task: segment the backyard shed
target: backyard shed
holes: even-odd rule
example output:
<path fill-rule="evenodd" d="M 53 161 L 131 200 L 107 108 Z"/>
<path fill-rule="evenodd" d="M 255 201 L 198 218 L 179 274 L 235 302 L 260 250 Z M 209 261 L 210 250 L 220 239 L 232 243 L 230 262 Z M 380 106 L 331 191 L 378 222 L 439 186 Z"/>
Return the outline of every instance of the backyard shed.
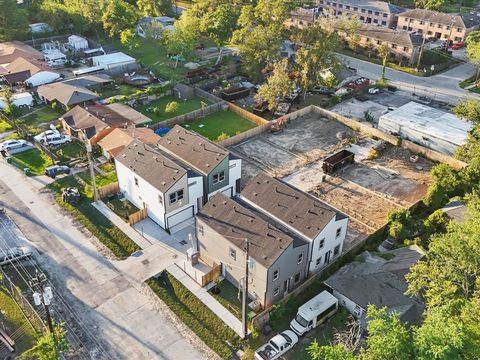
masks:
<path fill-rule="evenodd" d="M 421 104 L 414 102 L 410 102 L 395 110 L 381 116 L 378 124 L 378 128 L 383 131 L 399 135 L 401 138 L 409 140 L 418 144 L 445 154 L 452 155 L 458 147 L 466 143 L 468 132 L 472 129 L 472 124 L 459 118 L 453 114 Z"/>
<path fill-rule="evenodd" d="M 327 174 L 333 173 L 346 165 L 354 162 L 354 153 L 344 149 L 324 159 L 322 167 L 323 171 Z"/>
<path fill-rule="evenodd" d="M 107 71 L 118 74 L 135 70 L 139 68 L 138 64 L 136 63 L 136 59 L 124 53 L 120 52 L 113 53 L 92 57 L 93 66 L 101 66 Z"/>
<path fill-rule="evenodd" d="M 72 35 L 68 37 L 68 42 L 71 47 L 75 50 L 82 50 L 87 49 L 89 48 L 88 41 L 88 40 L 82 37 L 76 35 Z"/>

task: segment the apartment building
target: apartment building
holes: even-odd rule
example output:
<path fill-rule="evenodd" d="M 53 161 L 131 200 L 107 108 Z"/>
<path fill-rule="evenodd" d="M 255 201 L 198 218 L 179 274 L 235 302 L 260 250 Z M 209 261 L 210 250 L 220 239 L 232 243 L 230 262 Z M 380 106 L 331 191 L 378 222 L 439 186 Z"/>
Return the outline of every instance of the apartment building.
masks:
<path fill-rule="evenodd" d="M 398 20 L 398 14 L 404 11 L 405 9 L 389 3 L 381 1 L 367 0 L 318 0 L 317 3 L 321 11 L 328 11 L 337 16 L 344 15 L 351 17 L 355 16 L 363 23 L 376 25 L 391 28 L 395 28 Z"/>
<path fill-rule="evenodd" d="M 403 12 L 398 16 L 398 22 L 397 29 L 415 32 L 427 37 L 434 37 L 438 39 L 447 40 L 458 42 L 464 41 L 469 32 L 478 30 L 480 26 L 480 17 L 474 14 L 449 14 L 423 9 L 416 9 Z"/>

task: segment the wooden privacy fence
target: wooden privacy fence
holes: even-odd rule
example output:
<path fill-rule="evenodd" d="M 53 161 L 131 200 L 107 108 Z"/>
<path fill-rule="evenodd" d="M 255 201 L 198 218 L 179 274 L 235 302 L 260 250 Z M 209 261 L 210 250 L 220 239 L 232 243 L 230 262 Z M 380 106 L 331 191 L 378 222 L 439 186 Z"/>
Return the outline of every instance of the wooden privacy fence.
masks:
<path fill-rule="evenodd" d="M 109 184 L 101 187 L 97 189 L 100 199 L 103 199 L 111 195 L 115 194 L 119 192 L 119 186 L 118 182 L 114 182 L 114 183 Z"/>
<path fill-rule="evenodd" d="M 128 216 L 128 221 L 130 226 L 132 226 L 137 223 L 144 219 L 148 216 L 148 212 L 147 208 L 144 208 Z"/>
<path fill-rule="evenodd" d="M 202 288 L 211 282 L 216 280 L 221 274 L 221 264 L 218 265 L 214 266 L 212 270 L 206 274 L 202 276 L 202 280 L 201 278 L 202 284 Z"/>
<path fill-rule="evenodd" d="M 263 118 L 244 109 L 234 104 L 229 102 L 229 110 L 246 119 L 258 125 L 263 125 L 269 123 L 269 121 Z"/>

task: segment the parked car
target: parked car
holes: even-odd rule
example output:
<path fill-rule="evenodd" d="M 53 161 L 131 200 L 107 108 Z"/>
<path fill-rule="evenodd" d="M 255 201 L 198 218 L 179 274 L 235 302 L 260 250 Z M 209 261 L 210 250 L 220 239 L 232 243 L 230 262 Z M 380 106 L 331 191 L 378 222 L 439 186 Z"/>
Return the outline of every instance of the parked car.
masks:
<path fill-rule="evenodd" d="M 50 129 L 52 130 L 47 130 L 39 134 L 34 137 L 35 141 L 36 141 L 40 143 L 53 146 L 61 145 L 72 141 L 72 140 L 70 136 L 61 134 L 58 130 L 54 129 L 56 130 Z"/>
<path fill-rule="evenodd" d="M 6 255 L 0 257 L 0 266 L 3 268 L 12 263 L 30 259 L 32 256 L 32 251 L 27 247 L 15 247 L 8 250 Z"/>
<path fill-rule="evenodd" d="M 315 94 L 318 94 L 329 95 L 333 94 L 335 90 L 331 88 L 323 86 L 319 86 L 312 88 L 311 92 Z"/>
<path fill-rule="evenodd" d="M 391 107 L 387 107 L 387 109 L 385 109 L 382 113 L 382 115 L 384 115 L 397 109 L 397 107 L 389 106 Z"/>
<path fill-rule="evenodd" d="M 45 170 L 45 175 L 51 177 L 51 178 L 55 178 L 57 175 L 64 174 L 70 174 L 71 170 L 68 166 L 62 165 L 52 165 L 54 166 L 47 167 Z"/>
<path fill-rule="evenodd" d="M 392 238 L 388 237 L 378 246 L 377 250 L 380 252 L 386 252 L 392 250 L 395 246 L 395 242 Z"/>
<path fill-rule="evenodd" d="M 57 130 L 49 129 L 35 136 L 34 135 L 34 140 L 40 143 L 45 143 L 50 139 L 52 138 L 60 135 L 60 132 Z"/>
<path fill-rule="evenodd" d="M 464 42 L 455 42 L 457 43 L 453 43 L 450 47 L 451 49 L 456 50 L 463 48 L 465 46 Z"/>
<path fill-rule="evenodd" d="M 290 322 L 290 327 L 297 335 L 301 336 L 310 330 L 320 325 L 330 317 L 335 314 L 338 309 L 338 299 L 326 291 L 322 291 L 322 292 L 298 308 L 298 311 L 294 319 Z"/>
<path fill-rule="evenodd" d="M 380 89 L 378 88 L 370 88 L 369 90 L 368 88 L 368 93 L 371 94 L 376 94 L 380 92 Z"/>
<path fill-rule="evenodd" d="M 294 332 L 290 330 L 286 330 L 275 336 L 267 343 L 258 349 L 255 353 L 255 359 L 260 360 L 273 360 L 277 359 L 291 349 L 298 341 L 298 336 Z"/>
<path fill-rule="evenodd" d="M 20 139 L 11 139 L 13 140 L 8 140 L 4 142 L 0 143 L 0 150 L 8 151 L 24 147 L 28 145 L 28 143 L 26 140 Z"/>

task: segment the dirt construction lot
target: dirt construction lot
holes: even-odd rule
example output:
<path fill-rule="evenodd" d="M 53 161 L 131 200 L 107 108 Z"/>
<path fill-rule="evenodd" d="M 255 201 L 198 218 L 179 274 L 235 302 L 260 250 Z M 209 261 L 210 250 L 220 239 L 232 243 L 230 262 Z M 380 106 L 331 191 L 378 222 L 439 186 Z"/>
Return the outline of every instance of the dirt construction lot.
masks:
<path fill-rule="evenodd" d="M 408 151 L 394 146 L 383 144 L 377 152 L 377 156 L 373 158 L 364 156 L 375 146 L 383 143 L 362 136 L 339 122 L 312 113 L 291 121 L 283 132 L 278 134 L 264 133 L 230 148 L 244 158 L 242 179 L 245 183 L 261 171 L 265 171 L 317 197 L 349 215 L 350 223 L 346 241 L 346 249 L 385 224 L 388 212 L 410 206 L 422 198 L 426 191 L 430 180 L 429 172 L 433 163 L 420 157 L 417 162 L 412 162 L 410 158 L 412 154 Z M 355 163 L 346 166 L 333 174 L 324 174 L 322 168 L 323 158 L 345 147 L 356 154 Z M 356 145 L 350 146 L 353 141 Z"/>

